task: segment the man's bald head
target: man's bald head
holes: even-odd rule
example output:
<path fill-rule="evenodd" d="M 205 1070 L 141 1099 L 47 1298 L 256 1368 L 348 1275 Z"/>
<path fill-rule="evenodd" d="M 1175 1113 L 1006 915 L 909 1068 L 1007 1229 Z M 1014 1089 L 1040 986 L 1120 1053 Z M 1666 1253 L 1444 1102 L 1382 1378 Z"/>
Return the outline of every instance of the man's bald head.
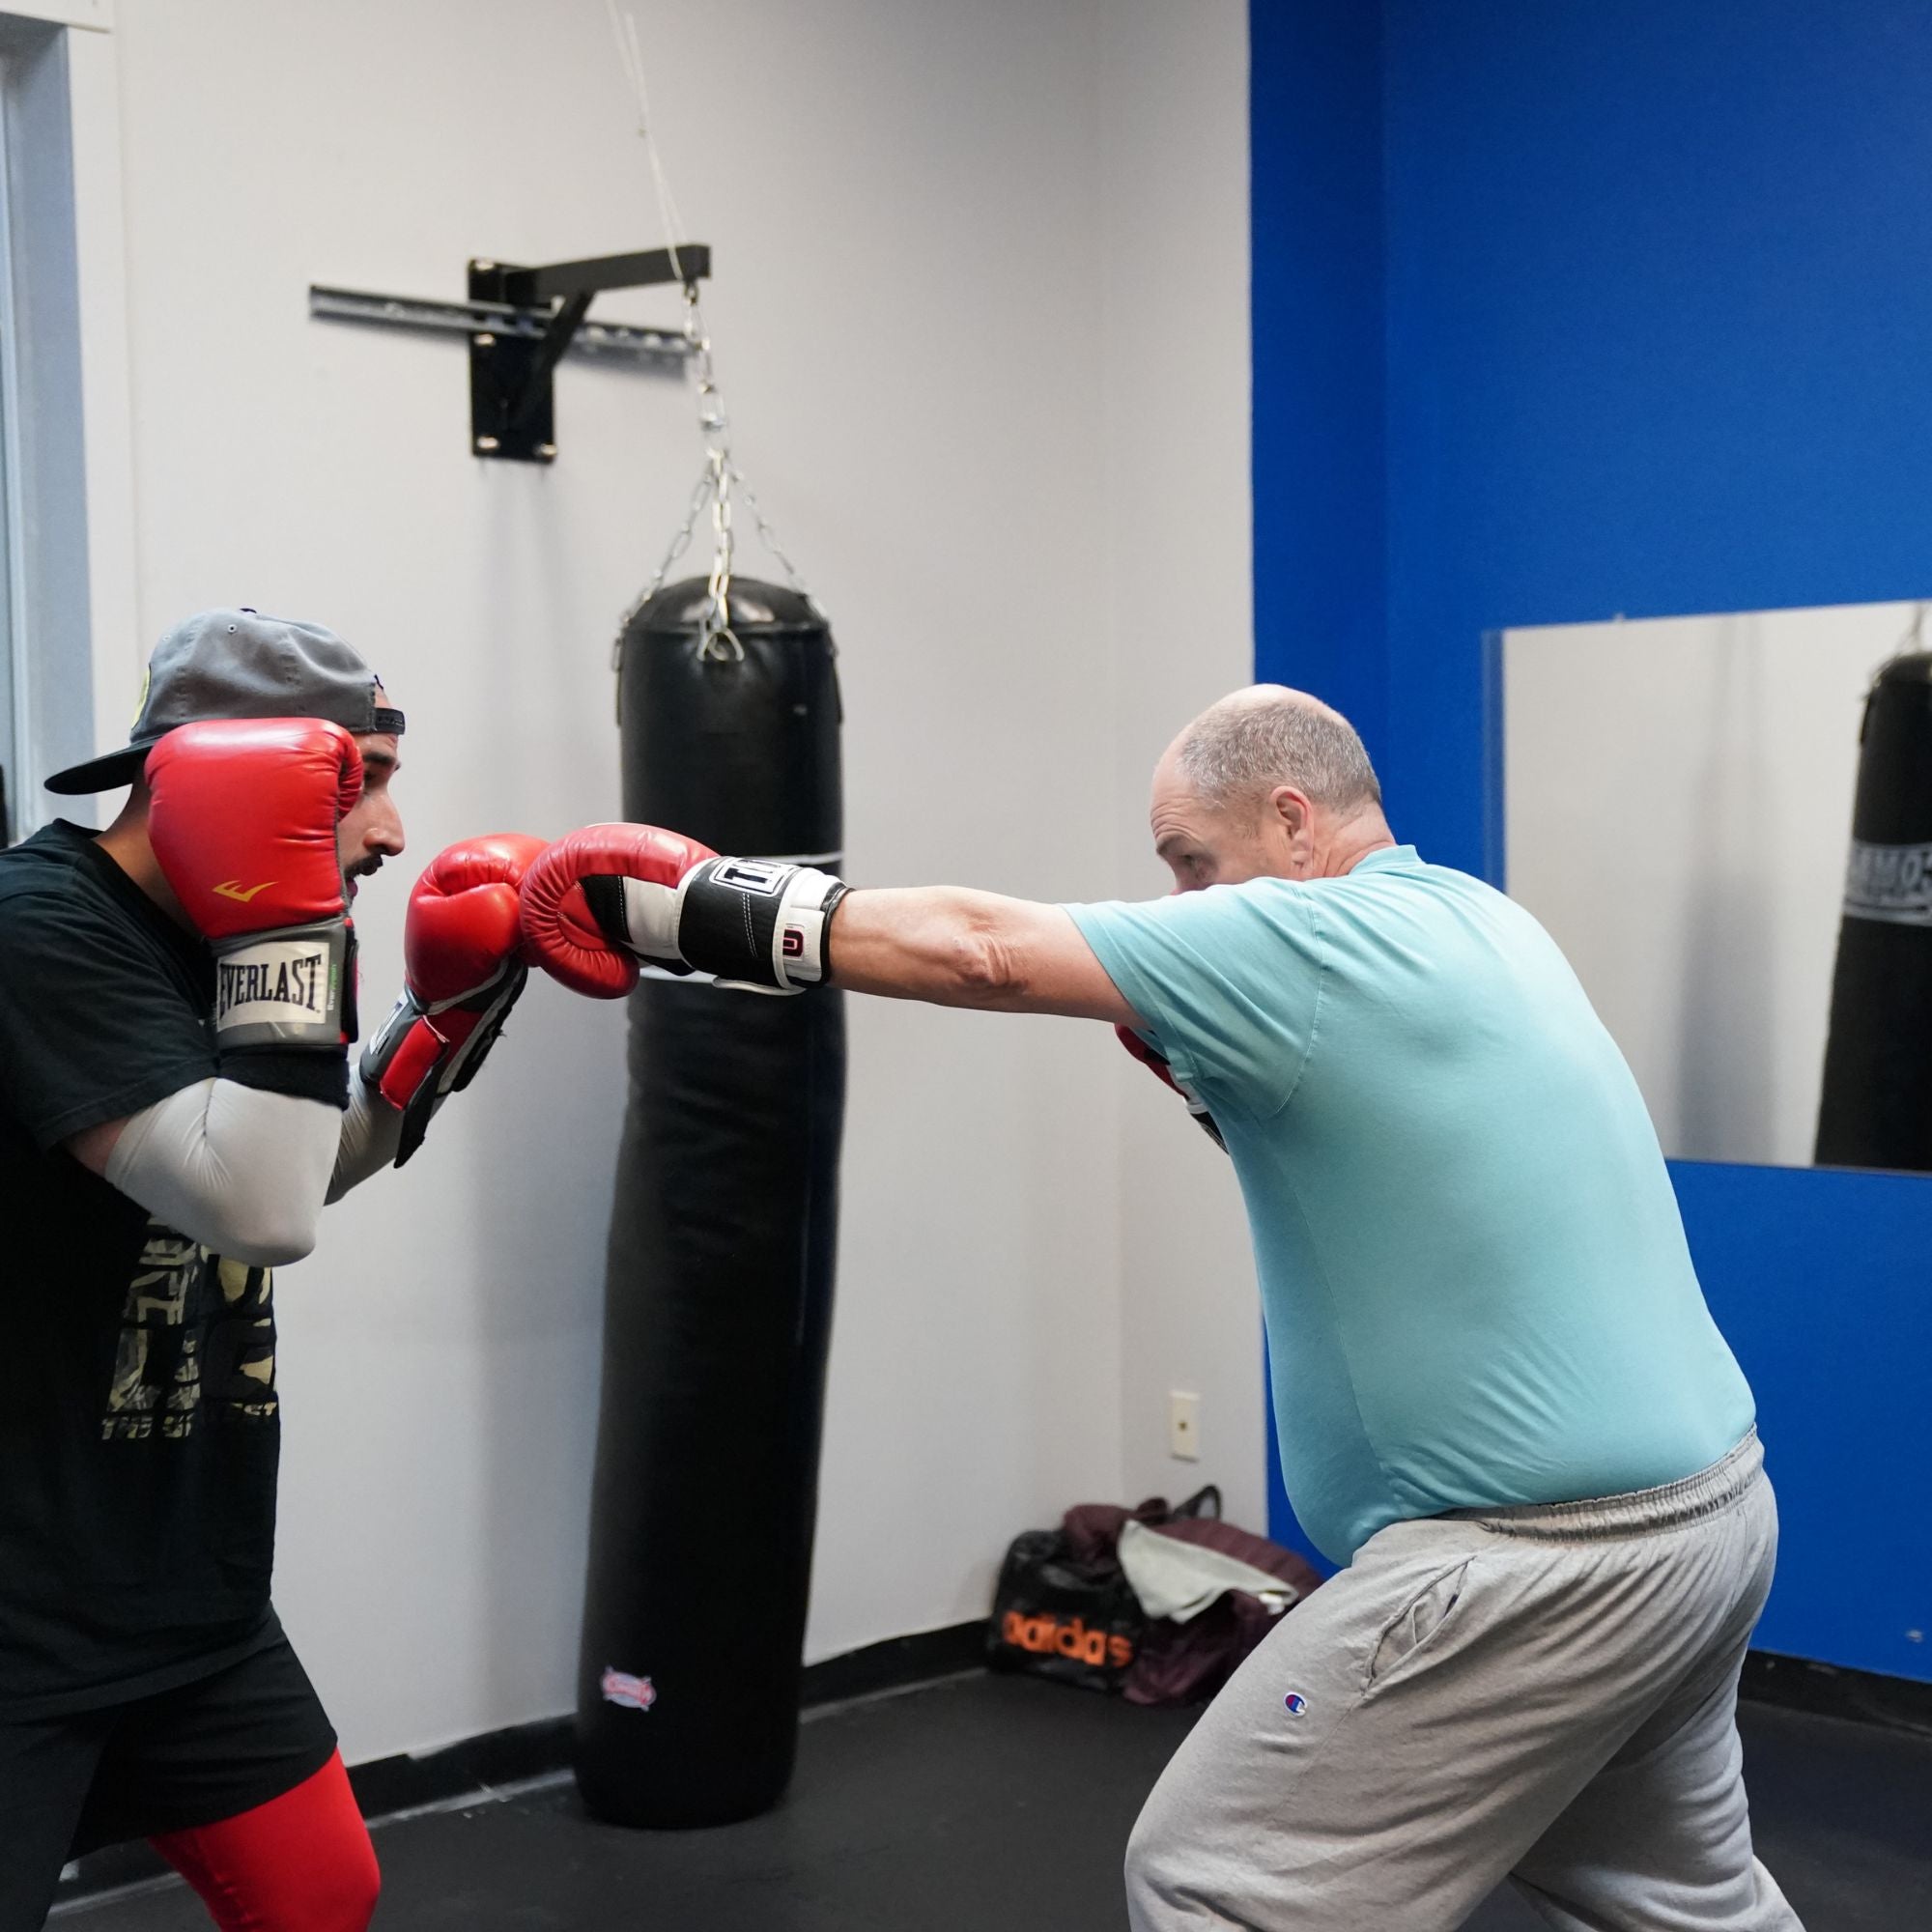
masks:
<path fill-rule="evenodd" d="M 1301 879 L 1345 873 L 1364 853 L 1394 843 L 1380 810 L 1380 787 L 1359 736 L 1344 717 L 1310 695 L 1276 685 L 1257 685 L 1230 695 L 1195 719 L 1169 747 L 1154 774 L 1150 818 L 1156 851 L 1172 871 L 1179 892 L 1267 876 Z"/>
<path fill-rule="evenodd" d="M 1290 786 L 1340 817 L 1381 805 L 1380 787 L 1358 732 L 1341 714 L 1308 694 L 1280 685 L 1260 684 L 1233 693 L 1206 710 L 1180 733 L 1169 751 L 1178 774 L 1207 804 L 1221 809 L 1260 808 L 1278 786 Z"/>

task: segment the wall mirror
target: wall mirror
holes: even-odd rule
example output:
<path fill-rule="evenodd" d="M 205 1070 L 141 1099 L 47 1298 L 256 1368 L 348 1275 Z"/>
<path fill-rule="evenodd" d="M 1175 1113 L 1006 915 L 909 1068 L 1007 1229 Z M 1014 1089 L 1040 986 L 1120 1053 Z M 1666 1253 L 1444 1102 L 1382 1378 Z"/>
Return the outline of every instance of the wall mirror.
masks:
<path fill-rule="evenodd" d="M 1923 605 L 1887 604 L 1510 630 L 1501 635 L 1502 826 L 1506 888 L 1559 942 L 1635 1073 L 1668 1156 L 1708 1161 L 1932 1170 L 1932 638 Z"/>

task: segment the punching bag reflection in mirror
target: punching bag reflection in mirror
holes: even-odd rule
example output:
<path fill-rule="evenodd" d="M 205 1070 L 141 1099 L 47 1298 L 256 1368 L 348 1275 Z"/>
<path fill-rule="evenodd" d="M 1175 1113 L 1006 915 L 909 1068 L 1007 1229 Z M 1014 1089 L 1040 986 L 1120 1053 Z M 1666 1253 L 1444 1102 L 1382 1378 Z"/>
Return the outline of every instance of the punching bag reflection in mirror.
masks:
<path fill-rule="evenodd" d="M 1873 683 L 1864 710 L 1845 898 L 1834 971 L 1815 1155 L 1818 1164 L 1932 1172 L 1932 654 L 1909 651 L 1888 662 Z"/>

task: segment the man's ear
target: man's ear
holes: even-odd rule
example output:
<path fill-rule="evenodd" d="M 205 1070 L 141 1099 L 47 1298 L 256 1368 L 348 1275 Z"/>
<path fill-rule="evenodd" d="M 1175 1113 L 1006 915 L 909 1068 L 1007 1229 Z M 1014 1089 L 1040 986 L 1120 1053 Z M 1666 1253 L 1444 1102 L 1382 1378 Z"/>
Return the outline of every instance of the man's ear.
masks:
<path fill-rule="evenodd" d="M 1284 785 L 1275 787 L 1269 797 L 1269 808 L 1291 839 L 1298 842 L 1307 836 L 1313 809 L 1307 797 L 1292 787 Z"/>

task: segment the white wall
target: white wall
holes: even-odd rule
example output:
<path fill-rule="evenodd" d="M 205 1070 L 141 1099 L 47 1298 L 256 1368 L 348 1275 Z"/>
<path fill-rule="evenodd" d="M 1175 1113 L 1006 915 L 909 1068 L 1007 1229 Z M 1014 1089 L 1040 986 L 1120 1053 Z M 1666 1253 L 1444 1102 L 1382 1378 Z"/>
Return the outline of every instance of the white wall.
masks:
<path fill-rule="evenodd" d="M 1115 0 L 1101 73 L 1108 106 L 1105 295 L 1107 575 L 1118 708 L 1114 766 L 1117 868 L 1111 889 L 1123 898 L 1160 895 L 1173 888 L 1147 833 L 1149 781 L 1157 756 L 1188 718 L 1253 676 L 1246 8 L 1238 5 L 1175 7 L 1162 0 Z M 1220 1483 L 1230 1517 L 1260 1529 L 1265 1520 L 1262 1326 L 1245 1219 L 1230 1164 L 1159 1085 L 1128 1064 L 1122 1104 L 1122 1428 L 1123 1494 L 1181 1493 L 1201 1480 Z M 1178 1389 L 1200 1395 L 1200 1464 L 1176 1463 L 1168 1453 L 1169 1395 Z"/>
<path fill-rule="evenodd" d="M 846 697 L 849 865 L 866 881 L 960 880 L 1048 898 L 1161 888 L 1141 859 L 1139 771 L 1190 709 L 1247 675 L 1245 10 L 947 0 L 661 0 L 639 6 L 667 159 L 690 231 L 718 251 L 709 309 L 741 458 L 838 627 Z M 457 296 L 469 254 L 529 262 L 650 245 L 661 239 L 599 4 L 119 0 L 141 632 L 208 603 L 237 600 L 334 624 L 365 650 L 412 717 L 401 781 L 415 860 L 486 826 L 554 833 L 617 810 L 608 639 L 680 514 L 698 459 L 688 398 L 675 383 L 570 365 L 558 376 L 559 462 L 548 472 L 471 459 L 461 347 L 309 323 L 308 282 Z M 982 1613 L 1005 1540 L 1078 1499 L 1167 1486 L 1151 1391 L 1182 1372 L 1203 1391 L 1208 1470 L 1259 1517 L 1259 1363 L 1251 1290 L 1228 1177 L 1099 1029 L 855 1003 L 841 1264 L 810 1655 Z M 445 1112 L 418 1160 L 335 1210 L 318 1255 L 281 1280 L 286 1439 L 279 1603 L 355 1759 L 561 1711 L 570 1703 L 594 1411 L 604 1237 L 620 1105 L 621 1012 L 535 985 L 481 1085 Z M 391 996 L 408 863 L 361 896 L 368 1006 Z M 601 299 L 614 317 L 669 316 L 664 294 Z"/>
<path fill-rule="evenodd" d="M 1507 887 L 1555 936 L 1637 1078 L 1666 1154 L 1682 1158 L 1797 1165 L 1811 1164 L 1865 695 L 1873 674 L 1912 628 L 1914 607 L 1890 604 L 1509 631 L 1504 641 Z"/>

